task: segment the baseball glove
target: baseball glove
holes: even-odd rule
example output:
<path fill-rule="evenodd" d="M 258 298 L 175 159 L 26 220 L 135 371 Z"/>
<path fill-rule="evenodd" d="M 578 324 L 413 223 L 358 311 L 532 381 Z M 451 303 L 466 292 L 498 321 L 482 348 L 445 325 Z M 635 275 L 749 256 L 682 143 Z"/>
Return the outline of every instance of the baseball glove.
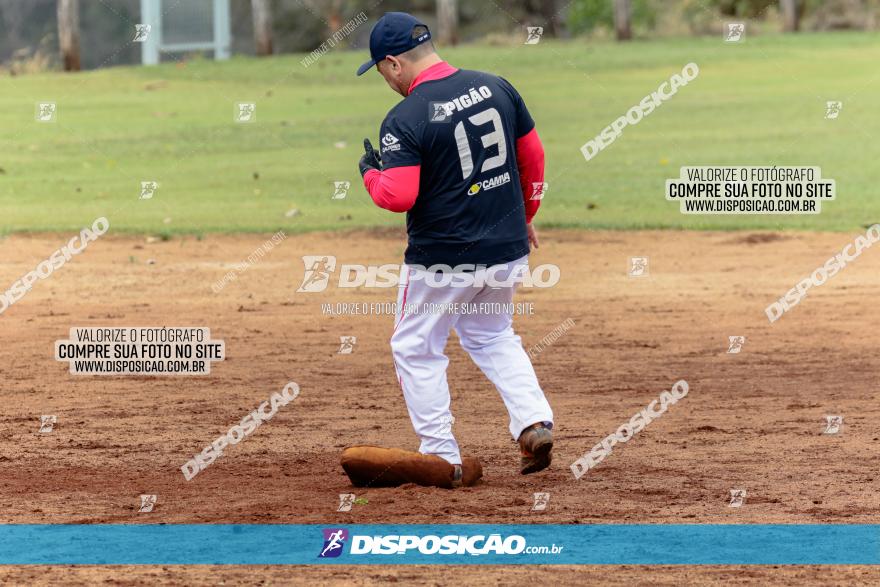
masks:
<path fill-rule="evenodd" d="M 362 177 L 371 169 L 382 170 L 382 163 L 378 153 L 376 152 L 368 139 L 364 139 L 364 148 L 365 152 L 359 162 L 359 170 Z"/>
<path fill-rule="evenodd" d="M 341 459 L 342 466 L 354 486 L 359 487 L 394 487 L 408 483 L 413 483 L 424 486 L 432 486 L 450 489 L 458 485 L 455 479 L 455 467 L 439 456 L 429 455 L 393 448 L 386 448 L 371 446 L 355 446 L 344 449 Z M 475 457 L 462 457 L 460 485 L 473 486 L 482 476 L 482 466 Z"/>

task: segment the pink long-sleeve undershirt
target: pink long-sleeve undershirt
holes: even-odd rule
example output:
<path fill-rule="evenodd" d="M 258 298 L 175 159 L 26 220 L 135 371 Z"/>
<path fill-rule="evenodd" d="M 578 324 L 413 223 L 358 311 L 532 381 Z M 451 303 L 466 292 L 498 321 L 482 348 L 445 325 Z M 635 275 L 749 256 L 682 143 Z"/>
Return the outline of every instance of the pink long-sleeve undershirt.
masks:
<path fill-rule="evenodd" d="M 364 185 L 376 205 L 393 212 L 406 212 L 412 208 L 418 195 L 420 176 L 420 165 L 395 167 L 385 170 L 369 170 L 364 177 Z M 545 156 L 543 147 L 536 130 L 532 130 L 516 141 L 516 156 L 523 196 L 527 223 L 531 222 L 540 207 L 541 199 L 535 198 L 535 185 L 543 185 Z"/>

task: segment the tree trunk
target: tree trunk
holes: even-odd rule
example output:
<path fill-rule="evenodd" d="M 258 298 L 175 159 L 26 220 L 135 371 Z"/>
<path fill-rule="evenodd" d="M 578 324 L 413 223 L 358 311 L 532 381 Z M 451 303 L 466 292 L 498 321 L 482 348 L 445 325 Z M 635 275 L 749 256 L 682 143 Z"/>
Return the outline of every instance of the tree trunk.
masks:
<path fill-rule="evenodd" d="M 59 46 L 65 71 L 77 71 L 81 70 L 79 34 L 79 0 L 57 0 L 57 14 L 59 41 Z"/>
<path fill-rule="evenodd" d="M 8 49 L 10 53 L 28 44 L 22 39 L 22 34 L 25 29 L 24 24 L 28 19 L 31 12 L 32 6 L 28 4 L 11 0 L 0 0 L 0 24 L 5 28 L 4 33 L 7 35 L 4 47 Z"/>
<path fill-rule="evenodd" d="M 544 25 L 545 29 L 544 33 L 549 36 L 558 37 L 560 33 L 560 28 L 557 10 L 556 0 L 542 0 L 540 3 L 540 11 L 545 23 Z"/>
<path fill-rule="evenodd" d="M 273 55 L 273 21 L 270 0 L 251 0 L 256 55 L 261 56 Z"/>
<path fill-rule="evenodd" d="M 333 36 L 343 25 L 342 8 L 342 0 L 331 0 L 328 10 L 328 16 L 327 20 L 329 31 L 329 36 Z"/>
<path fill-rule="evenodd" d="M 437 0 L 438 38 L 439 43 L 443 45 L 456 45 L 458 41 L 458 17 L 457 0 Z"/>
<path fill-rule="evenodd" d="M 630 20 L 631 14 L 631 6 L 630 0 L 613 0 L 613 4 L 614 20 L 617 39 L 621 41 L 632 39 L 631 24 Z"/>
<path fill-rule="evenodd" d="M 780 10 L 783 22 L 783 32 L 795 32 L 799 30 L 801 12 L 798 6 L 798 0 L 780 0 Z"/>

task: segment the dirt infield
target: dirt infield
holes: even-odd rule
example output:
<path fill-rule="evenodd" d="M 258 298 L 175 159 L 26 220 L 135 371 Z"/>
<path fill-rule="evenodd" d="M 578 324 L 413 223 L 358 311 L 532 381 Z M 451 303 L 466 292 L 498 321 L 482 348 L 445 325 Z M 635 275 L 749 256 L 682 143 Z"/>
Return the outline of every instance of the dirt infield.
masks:
<path fill-rule="evenodd" d="M 484 484 L 456 491 L 413 487 L 353 490 L 337 462 L 342 447 L 361 442 L 417 449 L 388 351 L 392 316 L 323 316 L 322 302 L 394 302 L 396 289 L 344 290 L 331 286 L 323 293 L 295 293 L 303 275 L 302 255 L 334 254 L 340 263 L 381 264 L 401 261 L 402 232 L 292 235 L 216 293 L 211 288 L 266 240 L 267 235 L 164 240 L 105 236 L 0 315 L 3 414 L 0 447 L 0 522 L 5 523 L 676 523 L 873 523 L 880 511 L 880 451 L 876 293 L 880 284 L 880 250 L 870 249 L 771 326 L 763 309 L 854 239 L 855 234 L 642 232 L 545 232 L 531 264 L 557 263 L 563 276 L 555 288 L 522 290 L 515 301 L 533 303 L 534 314 L 516 317 L 516 329 L 529 349 L 569 318 L 575 325 L 535 357 L 534 365 L 556 415 L 555 463 L 550 471 L 529 477 L 518 475 L 518 450 L 508 435 L 506 413 L 496 392 L 451 336 L 448 348 L 455 431 L 464 452 L 483 459 Z M 203 377 L 76 377 L 54 358 L 54 343 L 77 326 L 205 326 L 226 344 L 227 357 Z M 301 395 L 191 481 L 184 480 L 180 466 L 290 380 L 300 384 Z M 690 393 L 578 481 L 567 467 L 680 378 L 689 381 Z M 4 290 L 68 240 L 71 235 L 11 236 L 0 241 L 0 289 Z M 138 569 L 144 579 L 214 580 L 228 573 L 230 581 L 289 580 L 293 569 L 198 569 Z M 770 580 L 771 568 L 652 569 L 652 578 L 678 585 L 683 581 Z M 609 569 L 554 570 L 563 579 L 609 584 Z M 357 570 L 358 580 L 415 577 L 417 567 Z M 801 584 L 825 572 L 801 567 L 778 571 L 773 580 Z M 341 569 L 294 571 L 316 584 L 348 575 Z M 502 569 L 473 569 L 460 576 L 506 584 Z M 16 582 L 67 571 L 6 570 L 0 576 Z M 627 262 L 633 256 L 649 257 L 648 277 L 627 277 Z M 840 582 L 860 582 L 871 569 L 834 569 Z M 845 416 L 841 434 L 821 434 L 828 414 Z M 340 492 L 362 497 L 350 512 L 336 512 Z M 615 579 L 644 580 L 645 571 L 631 567 L 613 570 Z M 531 511 L 534 491 L 551 493 L 546 511 Z M 138 513 L 141 493 L 159 496 L 153 512 Z M 728 507 L 731 488 L 748 492 L 743 508 Z M 339 354 L 340 336 L 357 336 L 353 354 Z M 742 352 L 728 355 L 728 336 L 746 336 Z M 42 414 L 58 415 L 52 433 L 39 433 Z M 516 580 L 548 576 L 534 569 L 515 569 Z M 116 572 L 84 568 L 75 577 L 115 576 Z"/>
<path fill-rule="evenodd" d="M 121 567 L 0 567 L 0 578 L 12 584 L 45 585 L 93 585 L 100 580 L 102 584 L 121 585 L 284 585 L 293 584 L 332 587 L 340 585 L 368 586 L 393 584 L 410 585 L 483 585 L 497 587 L 531 584 L 540 581 L 551 581 L 561 585 L 593 585 L 612 586 L 657 585 L 661 587 L 714 584 L 759 586 L 820 584 L 847 585 L 876 585 L 880 572 L 871 567 L 821 567 L 811 566 L 777 567 L 732 566 L 696 567 L 667 566 L 663 567 L 614 566 L 603 567 L 563 566 L 503 567 L 443 566 L 356 567 L 343 565 L 330 567 L 278 566 L 228 567 L 224 566 L 164 567 L 125 566 Z"/>

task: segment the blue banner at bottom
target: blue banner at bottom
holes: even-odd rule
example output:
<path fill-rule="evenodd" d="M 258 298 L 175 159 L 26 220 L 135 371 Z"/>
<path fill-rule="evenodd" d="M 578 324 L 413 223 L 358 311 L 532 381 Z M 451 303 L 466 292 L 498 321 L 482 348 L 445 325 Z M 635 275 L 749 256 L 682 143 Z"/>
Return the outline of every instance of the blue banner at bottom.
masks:
<path fill-rule="evenodd" d="M 147 565 L 226 564 L 257 565 L 317 564 L 491 564 L 650 565 L 880 565 L 880 525 L 538 525 L 227 525 L 197 524 L 139 525 L 0 525 L 0 564 Z"/>

